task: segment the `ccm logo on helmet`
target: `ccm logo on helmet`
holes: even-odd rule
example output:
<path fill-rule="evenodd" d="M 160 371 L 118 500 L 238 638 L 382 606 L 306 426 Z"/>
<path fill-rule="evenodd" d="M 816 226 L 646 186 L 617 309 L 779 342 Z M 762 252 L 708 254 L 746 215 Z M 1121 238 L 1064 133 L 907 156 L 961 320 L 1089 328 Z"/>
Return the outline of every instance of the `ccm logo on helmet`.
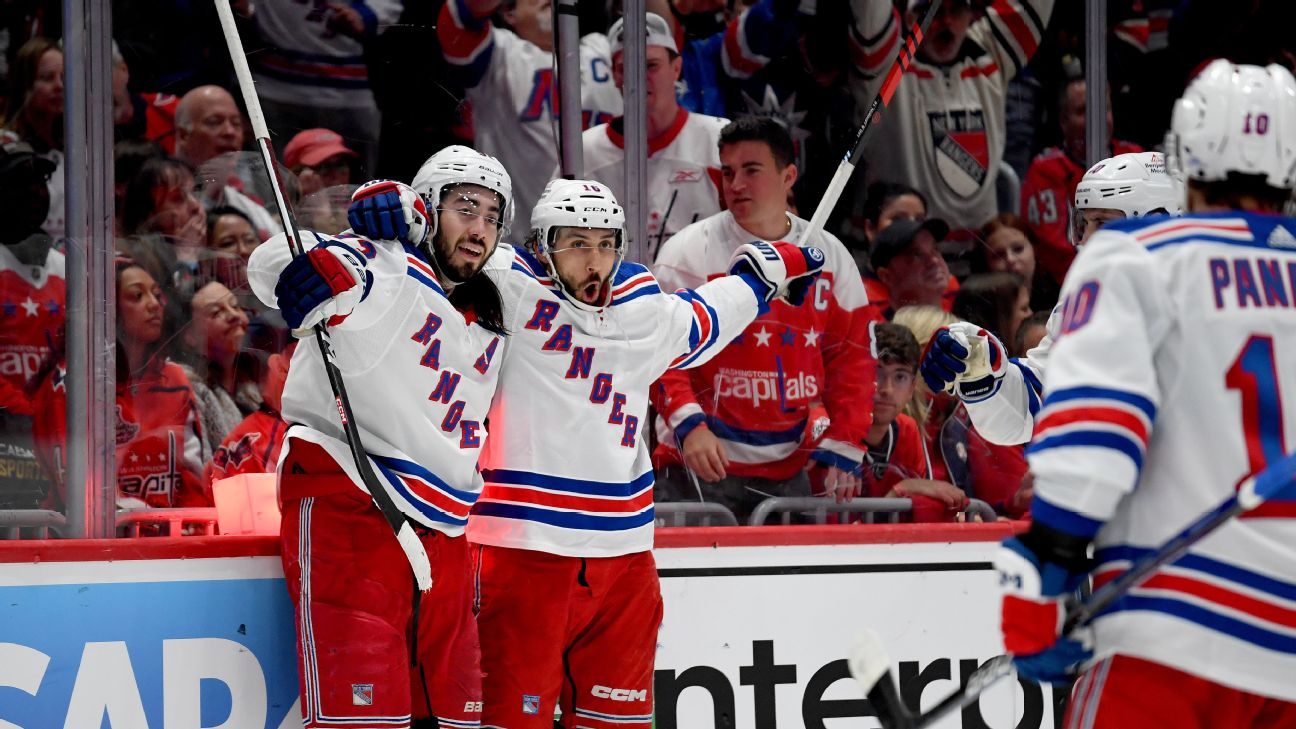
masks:
<path fill-rule="evenodd" d="M 594 697 L 623 702 L 647 701 L 647 690 L 633 690 L 618 688 L 611 688 L 599 685 L 594 685 L 591 692 Z"/>

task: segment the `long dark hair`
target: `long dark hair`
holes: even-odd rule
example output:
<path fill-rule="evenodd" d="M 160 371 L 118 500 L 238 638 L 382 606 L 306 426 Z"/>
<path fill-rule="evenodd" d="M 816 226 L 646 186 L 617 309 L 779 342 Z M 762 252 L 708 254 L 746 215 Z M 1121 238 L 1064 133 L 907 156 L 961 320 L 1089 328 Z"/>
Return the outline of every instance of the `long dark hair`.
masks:
<path fill-rule="evenodd" d="M 151 232 L 150 226 L 157 207 L 155 190 L 175 184 L 178 177 L 187 176 L 193 178 L 194 171 L 187 163 L 171 157 L 159 157 L 146 160 L 131 180 L 127 183 L 122 204 L 122 229 L 125 234 L 130 235 Z"/>
<path fill-rule="evenodd" d="M 962 283 L 951 312 L 962 319 L 988 330 L 1008 346 L 1012 344 L 1015 333 L 1009 330 L 1020 292 L 1027 284 L 1019 274 L 1004 272 L 974 274 Z"/>

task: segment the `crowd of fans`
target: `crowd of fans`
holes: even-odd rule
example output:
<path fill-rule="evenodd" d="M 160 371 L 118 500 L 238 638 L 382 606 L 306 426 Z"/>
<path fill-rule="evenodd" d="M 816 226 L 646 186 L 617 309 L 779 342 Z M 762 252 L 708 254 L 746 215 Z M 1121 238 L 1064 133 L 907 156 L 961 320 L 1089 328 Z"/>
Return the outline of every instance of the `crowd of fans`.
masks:
<path fill-rule="evenodd" d="M 972 498 L 988 503 L 1001 518 L 1021 518 L 1030 503 L 1030 481 L 1021 447 L 997 446 L 980 437 L 955 397 L 929 391 L 915 374 L 924 345 L 939 326 L 963 319 L 993 332 L 1019 356 L 1038 342 L 1072 257 L 1070 199 L 1086 165 L 1082 3 L 1053 0 L 945 0 L 894 99 L 871 133 L 863 170 L 849 186 L 827 223 L 851 254 L 830 283 L 837 301 L 861 300 L 853 315 L 874 323 L 868 364 L 834 356 L 831 336 L 860 341 L 860 327 L 840 326 L 819 344 L 816 319 L 789 317 L 774 338 L 802 337 L 815 354 L 816 387 L 757 399 L 745 417 L 780 423 L 798 402 L 784 442 L 752 444 L 727 425 L 720 382 L 662 378 L 658 429 L 659 499 L 719 501 L 744 517 L 763 496 L 833 494 L 806 455 L 852 408 L 873 417 L 857 447 L 868 454 L 848 496 L 911 496 L 916 521 L 954 521 Z M 119 506 L 210 506 L 214 479 L 273 469 L 285 428 L 277 412 L 293 339 L 276 311 L 264 309 L 248 291 L 245 261 L 281 224 L 245 122 L 211 5 L 115 1 L 111 112 L 115 130 L 117 398 L 115 405 Z M 500 158 L 513 177 L 519 242 L 534 198 L 559 168 L 551 3 L 546 0 L 481 0 L 267 3 L 233 2 L 283 169 L 279 171 L 303 228 L 340 233 L 354 185 L 380 176 L 408 181 L 426 156 L 448 143 L 465 143 Z M 729 209 L 737 225 L 755 237 L 781 237 L 785 211 L 809 218 L 913 20 L 929 0 L 647 0 L 647 239 L 638 249 L 664 282 L 703 280 L 710 271 L 670 242 L 685 226 Z M 64 82 L 57 4 L 25 0 L 0 8 L 0 195 L 8 209 L 0 246 L 0 508 L 62 508 L 66 494 L 64 200 L 63 136 Z M 1172 101 L 1197 64 L 1215 55 L 1253 63 L 1294 61 L 1279 28 L 1292 28 L 1296 4 L 1275 0 L 1112 0 L 1109 155 L 1159 146 Z M 614 3 L 580 3 L 582 96 L 586 174 L 623 195 L 622 34 Z M 873 402 L 854 402 L 846 369 L 877 366 Z"/>

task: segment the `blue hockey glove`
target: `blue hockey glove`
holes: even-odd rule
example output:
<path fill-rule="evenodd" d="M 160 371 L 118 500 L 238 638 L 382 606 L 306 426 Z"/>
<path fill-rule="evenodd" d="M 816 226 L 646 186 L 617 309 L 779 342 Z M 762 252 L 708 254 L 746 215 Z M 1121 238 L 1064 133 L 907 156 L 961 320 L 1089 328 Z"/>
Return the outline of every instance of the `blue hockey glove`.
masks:
<path fill-rule="evenodd" d="M 335 241 L 328 241 L 293 259 L 283 270 L 275 288 L 276 300 L 287 324 L 294 330 L 311 327 L 324 320 L 330 327 L 340 324 L 362 298 L 367 272 L 360 256 L 344 245 Z"/>
<path fill-rule="evenodd" d="M 1039 682 L 1062 683 L 1070 680 L 1082 663 L 1093 655 L 1087 644 L 1087 631 L 1080 632 L 1080 638 L 1060 635 L 1065 619 L 1065 599 L 1079 588 L 1088 572 L 1069 568 L 1041 557 L 1031 545 L 1034 534 L 1006 539 L 994 559 L 1002 593 L 1002 628 L 1005 650 L 1014 656 L 1013 661 L 1020 675 Z"/>
<path fill-rule="evenodd" d="M 974 402 L 994 394 L 1004 374 L 1008 358 L 1002 343 L 991 333 L 971 323 L 958 322 L 938 330 L 929 343 L 919 368 L 924 380 L 931 392 L 956 392 L 962 399 Z"/>
<path fill-rule="evenodd" d="M 389 180 L 375 180 L 360 186 L 352 196 L 347 217 L 353 231 L 368 238 L 376 240 L 397 240 L 415 246 L 422 244 L 432 227 L 425 200 L 413 188 L 398 182 Z"/>

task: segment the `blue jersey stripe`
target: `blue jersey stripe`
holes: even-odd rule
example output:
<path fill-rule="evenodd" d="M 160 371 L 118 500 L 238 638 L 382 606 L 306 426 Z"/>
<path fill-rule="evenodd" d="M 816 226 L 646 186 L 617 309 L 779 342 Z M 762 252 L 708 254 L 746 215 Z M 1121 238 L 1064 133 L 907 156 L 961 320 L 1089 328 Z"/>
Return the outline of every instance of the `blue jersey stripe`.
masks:
<path fill-rule="evenodd" d="M 639 494 L 654 483 L 654 475 L 652 471 L 648 471 L 630 482 L 606 482 L 553 476 L 531 472 L 505 469 L 484 469 L 481 474 L 486 482 L 503 484 L 533 486 L 548 490 L 592 496 L 627 498 Z"/>
<path fill-rule="evenodd" d="M 455 517 L 419 499 L 412 494 L 398 476 L 381 463 L 374 463 L 393 488 L 412 506 L 428 519 L 457 526 L 463 526 L 467 525 L 467 520 Z"/>
<path fill-rule="evenodd" d="M 492 502 L 478 502 L 473 509 L 475 515 L 531 521 L 569 529 L 610 532 L 629 530 L 652 523 L 654 519 L 654 509 L 650 507 L 642 513 L 623 516 L 603 516 L 574 512 L 553 510 L 540 507 Z"/>
<path fill-rule="evenodd" d="M 1118 402 L 1135 407 L 1144 413 L 1150 422 L 1154 420 L 1157 410 L 1156 406 L 1150 399 L 1138 394 L 1110 388 L 1082 386 L 1057 390 L 1048 394 L 1044 402 L 1044 407 L 1050 407 L 1059 403 L 1086 399 L 1109 400 Z"/>
<path fill-rule="evenodd" d="M 1296 601 L 1296 585 L 1222 561 L 1196 554 L 1189 553 L 1171 564 L 1175 566 L 1198 572 L 1228 581 L 1290 601 Z M 1136 561 L 1155 550 L 1125 545 L 1099 548 L 1095 555 L 1096 561 L 1101 564 L 1118 561 Z"/>
<path fill-rule="evenodd" d="M 1036 493 L 1031 501 L 1031 515 L 1033 520 L 1068 534 L 1079 536 L 1092 539 L 1102 527 L 1104 522 L 1049 502 Z"/>
<path fill-rule="evenodd" d="M 1141 470 L 1143 459 L 1141 444 L 1134 438 L 1120 432 L 1079 430 L 1053 435 L 1048 435 L 1031 443 L 1026 450 L 1027 456 L 1058 448 L 1092 447 L 1103 448 L 1116 451 L 1130 458 L 1137 469 Z"/>
<path fill-rule="evenodd" d="M 442 491 L 466 503 L 471 504 L 477 500 L 479 494 L 473 492 L 463 491 L 452 487 L 432 472 L 412 462 L 396 458 L 374 455 L 370 455 L 373 460 L 392 470 L 420 478 Z"/>
<path fill-rule="evenodd" d="M 1107 615 L 1118 612 L 1148 611 L 1166 614 L 1194 623 L 1203 627 L 1253 644 L 1263 649 L 1296 655 L 1296 637 L 1268 630 L 1236 618 L 1218 613 L 1198 605 L 1172 598 L 1129 595 L 1119 600 L 1101 615 Z"/>
<path fill-rule="evenodd" d="M 762 431 L 742 429 L 727 423 L 714 416 L 709 416 L 707 420 L 708 426 L 716 436 L 724 440 L 755 446 L 765 446 L 799 442 L 804 434 L 806 423 L 804 418 L 791 427 L 781 431 Z"/>

